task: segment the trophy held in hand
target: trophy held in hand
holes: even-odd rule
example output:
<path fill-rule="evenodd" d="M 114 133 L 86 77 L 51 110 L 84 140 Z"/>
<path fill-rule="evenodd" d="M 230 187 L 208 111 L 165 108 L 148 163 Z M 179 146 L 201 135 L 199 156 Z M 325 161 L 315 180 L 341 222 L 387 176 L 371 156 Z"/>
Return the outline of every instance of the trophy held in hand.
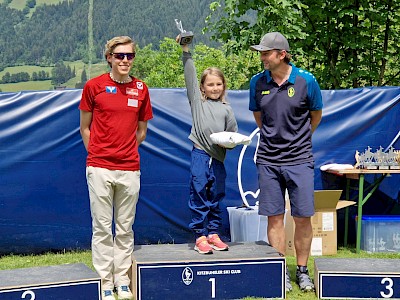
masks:
<path fill-rule="evenodd" d="M 177 19 L 175 19 L 175 22 L 178 29 L 181 33 L 180 34 L 180 38 L 179 42 L 181 46 L 182 45 L 191 44 L 194 36 L 192 31 L 187 31 L 183 29 L 181 21 Z"/>

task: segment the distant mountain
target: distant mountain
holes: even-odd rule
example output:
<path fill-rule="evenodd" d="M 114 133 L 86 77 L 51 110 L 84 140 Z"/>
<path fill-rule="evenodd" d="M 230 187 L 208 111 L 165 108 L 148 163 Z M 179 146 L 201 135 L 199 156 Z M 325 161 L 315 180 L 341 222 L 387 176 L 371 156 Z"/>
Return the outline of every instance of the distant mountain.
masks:
<path fill-rule="evenodd" d="M 34 6 L 33 14 L 29 16 L 29 9 L 19 10 L 10 8 L 9 1 L 4 1 L 0 6 L 0 71 L 9 66 L 22 65 L 26 64 L 44 66 L 53 65 L 57 62 L 64 61 L 87 60 L 89 0 L 67 0 L 53 5 L 36 5 L 36 1 L 30 0 L 29 4 Z M 195 41 L 213 45 L 208 36 L 202 35 L 202 30 L 205 26 L 205 19 L 209 12 L 209 4 L 214 0 L 117 0 L 113 1 L 105 0 L 93 0 L 93 42 L 96 59 L 102 60 L 104 46 L 107 40 L 116 35 L 128 35 L 133 37 L 140 47 L 151 44 L 156 48 L 161 40 L 165 37 L 173 38 L 179 33 L 174 21 L 175 17 L 182 20 L 183 28 L 195 32 Z"/>

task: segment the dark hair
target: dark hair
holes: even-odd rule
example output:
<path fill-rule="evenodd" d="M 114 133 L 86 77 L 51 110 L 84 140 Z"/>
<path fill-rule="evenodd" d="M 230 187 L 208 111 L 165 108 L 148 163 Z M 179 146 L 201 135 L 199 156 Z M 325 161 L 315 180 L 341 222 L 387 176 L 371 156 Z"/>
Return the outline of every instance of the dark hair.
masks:
<path fill-rule="evenodd" d="M 292 56 L 292 55 L 285 50 L 279 50 L 280 52 L 282 51 L 286 51 L 286 56 L 285 54 L 284 63 L 285 61 L 288 65 L 290 63 Z"/>

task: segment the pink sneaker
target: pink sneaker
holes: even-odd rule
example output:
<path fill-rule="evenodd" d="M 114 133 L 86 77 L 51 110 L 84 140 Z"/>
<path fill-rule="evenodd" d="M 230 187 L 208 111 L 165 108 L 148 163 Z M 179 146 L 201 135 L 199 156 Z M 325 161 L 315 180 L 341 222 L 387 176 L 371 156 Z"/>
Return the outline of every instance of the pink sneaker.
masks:
<path fill-rule="evenodd" d="M 212 234 L 208 236 L 207 241 L 208 239 L 208 243 L 214 250 L 221 251 L 227 251 L 229 248 L 229 246 L 223 242 L 221 240 L 218 235 L 219 234 Z"/>
<path fill-rule="evenodd" d="M 194 249 L 201 254 L 212 254 L 213 252 L 212 248 L 207 241 L 207 238 L 204 236 L 202 236 L 196 239 L 196 243 Z"/>

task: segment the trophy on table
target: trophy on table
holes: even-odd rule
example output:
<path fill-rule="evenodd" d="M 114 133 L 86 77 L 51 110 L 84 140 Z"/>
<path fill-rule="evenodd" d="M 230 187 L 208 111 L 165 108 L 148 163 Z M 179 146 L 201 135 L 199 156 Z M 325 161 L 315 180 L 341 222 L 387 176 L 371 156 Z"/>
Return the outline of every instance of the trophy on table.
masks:
<path fill-rule="evenodd" d="M 368 146 L 368 148 L 362 153 L 356 150 L 355 157 L 356 161 L 355 168 L 375 170 L 377 169 L 384 170 L 390 170 L 388 169 L 399 170 L 400 168 L 400 150 L 396 150 L 391 146 L 387 152 L 383 151 L 383 147 L 379 146 L 381 147 L 375 152 L 371 152 L 372 148 Z"/>
<path fill-rule="evenodd" d="M 390 147 L 388 153 L 388 162 L 389 168 L 395 170 L 399 170 L 400 168 L 400 150 L 396 150 L 392 147 Z"/>
<path fill-rule="evenodd" d="M 180 42 L 179 40 L 180 45 L 182 45 L 191 44 L 193 39 L 194 34 L 193 33 L 192 31 L 187 31 L 183 29 L 181 20 L 175 19 L 175 22 L 178 29 L 181 33 L 180 34 Z"/>

